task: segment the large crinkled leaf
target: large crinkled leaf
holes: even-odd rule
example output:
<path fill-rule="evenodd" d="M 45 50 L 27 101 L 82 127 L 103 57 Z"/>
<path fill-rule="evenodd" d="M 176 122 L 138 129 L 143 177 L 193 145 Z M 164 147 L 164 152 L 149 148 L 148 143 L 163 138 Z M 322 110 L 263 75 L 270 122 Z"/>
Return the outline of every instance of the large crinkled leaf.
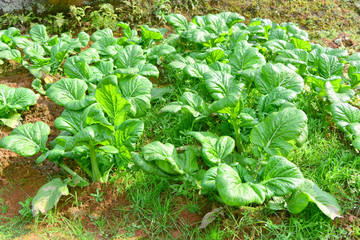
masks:
<path fill-rule="evenodd" d="M 195 147 L 189 147 L 185 152 L 181 153 L 178 155 L 180 160 L 179 160 L 178 164 L 180 169 L 184 171 L 186 173 L 190 174 L 194 173 L 199 170 L 199 167 L 197 161 L 197 155 Z"/>
<path fill-rule="evenodd" d="M 278 88 L 273 89 L 269 94 L 260 98 L 258 106 L 259 112 L 263 114 L 266 113 L 271 113 L 277 111 L 283 106 L 286 104 L 291 105 L 291 101 L 295 99 L 297 95 L 296 92 L 292 91 L 292 90 L 281 87 L 276 87 Z"/>
<path fill-rule="evenodd" d="M 326 82 L 325 85 L 325 90 L 327 94 L 328 98 L 332 103 L 339 102 L 350 102 L 350 101 L 355 94 L 355 91 L 350 88 L 349 86 L 343 87 L 342 87 L 336 92 L 333 85 L 332 86 L 331 82 Z"/>
<path fill-rule="evenodd" d="M 86 144 L 92 141 L 96 144 L 104 143 L 108 143 L 107 140 L 109 138 L 110 130 L 107 128 L 103 126 L 99 125 L 92 125 L 84 128 L 73 136 L 73 137 L 68 138 L 64 145 L 65 151 L 69 151 L 76 147 L 77 143 L 84 143 Z"/>
<path fill-rule="evenodd" d="M 131 119 L 124 122 L 120 125 L 115 127 L 114 140 L 115 144 L 113 145 L 118 147 L 118 148 L 122 145 L 126 146 L 128 149 L 133 150 L 135 149 L 135 145 L 136 143 L 140 138 L 143 132 L 144 128 L 144 124 L 141 120 L 135 119 Z"/>
<path fill-rule="evenodd" d="M 50 99 L 60 106 L 64 106 L 69 102 L 75 100 L 79 100 L 85 97 L 86 91 L 88 87 L 85 81 L 81 80 L 82 79 L 70 78 L 64 78 L 52 84 L 48 90 L 46 92 Z"/>
<path fill-rule="evenodd" d="M 217 191 L 216 184 L 216 178 L 218 169 L 218 165 L 207 170 L 205 174 L 204 175 L 203 179 L 201 183 L 202 190 L 204 190 L 204 193 L 209 192 Z"/>
<path fill-rule="evenodd" d="M 48 139 L 48 135 L 50 134 L 50 129 L 48 125 L 43 122 L 37 122 L 35 123 L 28 123 L 20 126 L 16 128 L 12 131 L 10 135 L 5 137 L 0 140 L 0 147 L 8 149 L 23 156 L 31 156 L 41 151 L 46 151 L 46 143 Z"/>
<path fill-rule="evenodd" d="M 84 109 L 83 115 L 83 119 L 87 119 L 85 120 L 87 127 L 88 125 L 99 124 L 110 129 L 110 130 L 114 130 L 114 128 L 112 124 L 110 123 L 105 115 L 105 114 L 99 105 L 95 103 Z"/>
<path fill-rule="evenodd" d="M 57 67 L 61 65 L 63 61 L 66 57 L 69 50 L 69 45 L 66 43 L 62 41 L 59 41 L 58 43 L 53 46 L 52 46 L 50 54 L 51 62 Z"/>
<path fill-rule="evenodd" d="M 211 95 L 214 99 L 219 100 L 225 97 L 231 92 L 233 92 L 237 85 L 238 84 L 233 76 L 227 73 L 223 72 L 213 71 L 209 71 L 204 74 L 205 84 L 207 89 Z"/>
<path fill-rule="evenodd" d="M 16 37 L 12 38 L 12 40 L 16 45 L 18 48 L 23 49 L 24 49 L 29 46 L 33 44 L 33 42 L 27 38 L 25 37 Z M 1 48 L 2 44 L 1 42 L 0 45 L 0 50 L 5 50 Z M 7 46 L 6 43 L 5 46 Z"/>
<path fill-rule="evenodd" d="M 100 56 L 97 50 L 93 48 L 89 48 L 81 52 L 78 56 L 85 60 L 88 64 L 89 64 L 100 61 Z"/>
<path fill-rule="evenodd" d="M 82 46 L 82 47 L 86 47 L 88 45 L 90 38 L 90 36 L 85 32 L 80 32 L 78 35 L 78 39 L 80 42 Z"/>
<path fill-rule="evenodd" d="M 144 64 L 146 63 L 146 59 L 144 55 L 143 56 L 143 51 L 141 47 L 138 45 L 129 45 L 124 48 L 121 48 L 118 52 L 115 57 L 115 65 L 119 68 L 126 69 L 135 67 L 140 64 Z"/>
<path fill-rule="evenodd" d="M 91 36 L 91 40 L 96 42 L 97 41 L 102 38 L 105 37 L 113 37 L 113 33 L 111 29 L 105 28 L 106 29 L 98 30 Z"/>
<path fill-rule="evenodd" d="M 321 54 L 317 60 L 318 72 L 321 77 L 326 79 L 330 78 L 334 76 L 341 76 L 343 71 L 343 66 L 345 66 L 341 63 L 339 63 L 339 61 L 337 57 L 328 55 L 326 54 Z"/>
<path fill-rule="evenodd" d="M 225 20 L 226 25 L 230 28 L 231 27 L 235 24 L 239 22 L 244 21 L 245 19 L 244 17 L 239 15 L 238 13 L 228 12 L 221 12 L 223 13 L 219 13 L 218 15 Z"/>
<path fill-rule="evenodd" d="M 188 65 L 183 69 L 185 73 L 192 77 L 196 78 L 203 79 L 203 74 L 207 72 L 211 70 L 210 69 L 208 65 L 204 64 L 195 63 L 195 64 Z"/>
<path fill-rule="evenodd" d="M 348 75 L 350 79 L 350 83 L 352 88 L 354 88 L 359 85 L 360 81 L 360 60 L 357 62 L 356 62 L 349 66 L 348 71 Z"/>
<path fill-rule="evenodd" d="M 204 29 L 203 28 L 199 29 L 198 28 L 194 28 L 194 29 L 189 30 L 183 33 L 184 38 L 188 40 L 189 42 L 200 43 L 204 43 L 210 40 L 212 37 L 210 33 Z"/>
<path fill-rule="evenodd" d="M 115 46 L 117 41 L 116 40 L 114 37 L 110 36 L 106 36 L 101 38 L 97 41 L 92 44 L 91 47 L 92 48 L 96 50 L 101 55 L 107 56 L 108 55 L 112 55 L 111 52 L 111 46 Z"/>
<path fill-rule="evenodd" d="M 21 125 L 21 119 L 22 121 L 21 114 L 17 113 L 11 113 L 6 116 L 7 117 L 1 118 L 0 116 L 0 121 L 5 125 L 11 128 L 15 128 Z"/>
<path fill-rule="evenodd" d="M 261 93 L 266 94 L 270 93 L 273 89 L 280 86 L 294 91 L 298 93 L 302 92 L 304 88 L 304 81 L 302 77 L 292 70 L 284 65 L 280 63 L 274 64 L 269 63 L 264 65 L 261 70 L 261 74 L 257 75 L 255 81 L 256 87 Z"/>
<path fill-rule="evenodd" d="M 271 52 L 276 53 L 276 52 L 288 49 L 289 50 L 294 49 L 295 47 L 294 45 L 286 41 L 282 40 L 269 40 L 263 44 L 263 46 L 271 51 Z"/>
<path fill-rule="evenodd" d="M 118 79 L 118 86 L 119 84 L 121 94 L 125 98 L 130 102 L 131 106 L 131 113 L 136 117 L 141 117 L 147 112 L 150 107 L 150 103 L 152 84 L 148 79 L 142 76 L 134 76 L 136 77 L 128 78 Z"/>
<path fill-rule="evenodd" d="M 143 153 L 145 161 L 155 161 L 158 167 L 163 171 L 169 174 L 183 174 L 183 171 L 180 169 L 178 164 L 179 160 L 175 147 L 171 144 L 168 143 L 164 144 L 158 141 L 155 141 L 150 143 L 143 147 L 142 148 Z"/>
<path fill-rule="evenodd" d="M 130 105 L 128 101 L 121 95 L 120 91 L 116 85 L 110 84 L 104 84 L 96 89 L 95 97 L 98 103 L 101 107 L 108 115 L 115 126 L 117 126 L 124 122 L 130 109 Z"/>
<path fill-rule="evenodd" d="M 294 145 L 294 141 L 300 136 L 307 123 L 307 118 L 306 114 L 302 111 L 294 108 L 286 108 L 279 112 L 275 112 L 271 114 L 263 121 L 252 129 L 250 136 L 251 142 L 262 149 L 266 152 L 271 155 L 287 155 Z"/>
<path fill-rule="evenodd" d="M 86 127 L 86 118 L 84 118 L 84 111 L 74 111 L 67 109 L 66 109 L 62 112 L 61 116 L 56 119 L 55 118 L 54 124 L 56 128 L 63 131 L 67 131 L 75 135 L 75 134 L 79 132 L 85 127 Z"/>
<path fill-rule="evenodd" d="M 174 47 L 173 47 L 167 44 L 160 44 L 153 47 L 148 50 L 147 55 L 148 59 L 158 59 L 158 58 L 166 56 L 171 54 L 177 51 L 176 50 Z"/>
<path fill-rule="evenodd" d="M 341 127 L 344 131 L 347 125 L 351 123 L 356 123 L 360 122 L 360 110 L 357 108 L 347 103 L 335 103 L 331 105 L 331 110 L 335 123 Z"/>
<path fill-rule="evenodd" d="M 171 175 L 162 170 L 157 166 L 155 162 L 151 161 L 147 161 L 138 153 L 132 153 L 132 157 L 135 165 L 139 167 L 140 169 L 149 174 L 155 175 L 163 177 L 171 177 Z"/>
<path fill-rule="evenodd" d="M 38 24 L 36 25 L 30 29 L 30 36 L 32 40 L 39 43 L 43 43 L 47 41 L 49 38 L 46 31 L 46 27 L 44 25 L 40 25 Z"/>
<path fill-rule="evenodd" d="M 330 83 L 335 92 L 339 90 L 341 86 L 342 79 L 341 76 L 333 76 L 327 79 L 324 78 L 320 76 L 310 75 L 308 75 L 307 80 L 308 83 L 311 83 L 312 88 L 313 88 L 317 91 L 320 96 L 325 96 L 327 95 L 326 88 L 327 87 L 325 87 L 327 83 Z"/>
<path fill-rule="evenodd" d="M 183 15 L 179 14 L 172 13 L 172 14 L 167 15 L 165 18 L 167 22 L 174 27 L 177 33 L 180 33 L 186 31 L 188 27 L 188 22 L 186 18 Z"/>
<path fill-rule="evenodd" d="M 285 158 L 280 156 L 273 156 L 269 158 L 269 159 L 267 164 L 265 168 L 261 173 L 260 177 L 260 181 L 266 188 L 270 190 L 272 196 L 283 196 L 288 194 L 294 191 L 301 184 L 302 184 L 304 179 L 302 174 L 297 166 Z"/>
<path fill-rule="evenodd" d="M 322 212 L 327 216 L 333 220 L 338 217 L 341 218 L 340 211 L 340 207 L 335 198 L 330 194 L 321 190 L 315 183 L 309 180 L 304 180 L 304 182 L 292 196 L 287 200 L 286 205 L 287 210 L 292 213 L 296 214 L 300 212 L 306 208 L 309 202 L 315 203 Z"/>
<path fill-rule="evenodd" d="M 161 109 L 161 112 L 164 112 L 179 113 L 181 110 L 184 114 L 184 112 L 188 112 L 192 114 L 195 118 L 201 115 L 208 115 L 208 108 L 206 102 L 197 94 L 196 94 L 189 92 L 184 92 L 182 96 L 181 97 L 179 102 L 173 102 L 168 105 L 167 105 Z"/>
<path fill-rule="evenodd" d="M 21 63 L 22 57 L 20 51 L 16 49 L 11 49 L 9 50 L 4 50 L 0 51 L 0 59 L 4 59 L 17 61 L 17 62 Z"/>
<path fill-rule="evenodd" d="M 260 54 L 258 49 L 250 47 L 245 50 L 241 51 L 236 51 L 230 56 L 229 63 L 231 66 L 233 75 L 234 74 L 241 74 L 242 71 L 249 69 L 254 69 L 262 67 L 266 62 L 265 57 L 261 54 Z"/>
<path fill-rule="evenodd" d="M 311 45 L 309 41 L 307 40 L 300 39 L 298 38 L 292 37 L 291 39 L 291 43 L 295 45 L 294 46 L 298 49 L 301 49 L 307 51 L 311 51 Z"/>
<path fill-rule="evenodd" d="M 38 190 L 37 195 L 33 198 L 32 203 L 32 209 L 31 209 L 33 216 L 35 216 L 40 212 L 44 214 L 46 213 L 54 207 L 55 207 L 59 200 L 61 196 L 70 194 L 69 193 L 69 189 L 68 191 L 67 183 L 63 182 L 60 178 L 56 178 L 51 181 L 43 186 Z"/>
<path fill-rule="evenodd" d="M 89 65 L 87 64 L 86 60 L 79 57 L 69 57 L 65 62 L 64 67 L 64 71 L 66 75 L 70 78 L 76 78 L 84 80 L 86 80 L 90 79 L 91 74 L 91 70 Z"/>
<path fill-rule="evenodd" d="M 4 99 L 0 99 L 0 107 L 3 103 L 7 108 L 12 109 L 24 109 L 29 106 L 36 104 L 37 101 L 39 97 L 39 95 L 35 94 L 32 90 L 25 88 L 18 88 L 11 90 L 6 94 L 3 95 L 2 88 L 0 88 L 0 97 Z M 6 96 L 5 98 L 3 97 Z"/>
<path fill-rule="evenodd" d="M 268 37 L 269 42 L 271 40 L 282 40 L 286 41 L 288 40 L 288 36 L 285 30 L 283 29 L 278 28 L 276 29 L 271 29 L 269 33 L 269 39 Z"/>
<path fill-rule="evenodd" d="M 292 50 L 286 50 L 280 51 L 280 53 L 275 59 L 276 62 L 279 62 L 285 64 L 291 63 L 292 64 L 299 67 L 299 68 L 303 68 L 301 70 L 305 71 L 306 66 L 308 61 L 308 52 L 305 51 L 301 49 L 296 49 Z"/>
<path fill-rule="evenodd" d="M 202 155 L 208 166 L 212 167 L 221 164 L 226 157 L 233 152 L 233 151 L 235 147 L 235 142 L 232 138 L 227 136 L 217 137 L 201 132 L 189 132 L 190 135 L 194 136 L 197 140 L 201 142 L 202 146 Z"/>
<path fill-rule="evenodd" d="M 144 40 L 156 40 L 158 41 L 163 39 L 163 36 L 165 32 L 155 28 L 151 28 L 147 25 L 142 25 L 140 26 L 141 30 L 141 38 Z"/>
<path fill-rule="evenodd" d="M 218 168 L 215 182 L 220 196 L 224 203 L 231 206 L 242 206 L 247 205 L 251 203 L 256 203 L 260 204 L 264 202 L 266 195 L 267 189 L 262 184 L 247 182 L 249 183 L 242 183 L 241 179 L 238 173 L 233 168 L 226 164 L 221 164 Z"/>

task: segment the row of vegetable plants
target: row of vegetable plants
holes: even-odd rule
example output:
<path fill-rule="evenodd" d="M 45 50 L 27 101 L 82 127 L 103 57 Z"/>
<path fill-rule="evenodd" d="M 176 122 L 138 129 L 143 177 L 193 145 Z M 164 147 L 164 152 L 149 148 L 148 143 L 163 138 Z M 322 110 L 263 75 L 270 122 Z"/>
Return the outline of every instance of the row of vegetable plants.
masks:
<path fill-rule="evenodd" d="M 44 213 L 54 207 L 62 195 L 69 194 L 68 186 L 85 186 L 92 182 L 106 182 L 114 169 L 138 168 L 149 174 L 179 181 L 222 203 L 232 206 L 267 203 L 274 209 L 286 209 L 292 213 L 300 213 L 310 202 L 314 202 L 324 214 L 333 219 L 340 216 L 340 207 L 334 197 L 323 191 L 311 180 L 304 178 L 299 168 L 286 158 L 293 149 L 306 143 L 307 133 L 307 114 L 302 109 L 304 101 L 311 101 L 313 108 L 333 115 L 334 120 L 356 149 L 360 149 L 360 110 L 349 104 L 355 98 L 355 91 L 360 81 L 360 57 L 359 53 L 349 56 L 346 50 L 328 48 L 310 43 L 307 33 L 293 23 L 277 24 L 267 19 L 254 18 L 248 25 L 243 24 L 244 18 L 235 13 L 226 12 L 215 15 L 197 16 L 190 22 L 181 14 L 169 14 L 166 19 L 176 32 L 164 38 L 167 29 L 157 29 L 144 25 L 140 26 L 141 35 L 124 22 L 117 25 L 122 29 L 121 37 L 115 37 L 111 29 L 97 30 L 91 37 L 82 31 L 76 39 L 67 35 L 48 37 L 44 26 L 36 25 L 30 31 L 30 36 L 22 36 L 15 27 L 0 31 L 0 58 L 19 62 L 35 76 L 33 87 L 41 94 L 46 94 L 52 101 L 65 108 L 61 116 L 54 121 L 55 127 L 61 131 L 60 135 L 46 146 L 50 129 L 45 123 L 25 124 L 14 129 L 10 135 L 0 140 L 0 147 L 6 148 L 24 156 L 32 156 L 41 152 L 36 161 L 41 164 L 46 159 L 56 163 L 72 177 L 64 180 L 57 178 L 42 187 L 32 202 L 33 214 Z M 191 119 L 190 127 L 184 130 L 185 134 L 194 138 L 193 145 L 180 146 L 154 141 L 139 148 L 135 146 L 144 132 L 143 118 L 151 108 L 152 84 L 149 78 L 159 78 L 159 68 L 163 77 L 169 78 L 177 86 L 179 97 L 161 109 L 162 114 L 172 114 L 181 119 Z M 16 93 L 5 86 L 0 89 L 2 95 L 0 116 L 3 123 L 12 126 L 4 118 L 11 119 L 19 108 L 35 104 L 37 96 L 31 93 Z M 82 170 L 81 174 L 75 172 L 64 163 L 65 158 L 74 160 Z M 67 76 L 56 82 L 48 81 L 54 73 Z M 220 126 L 214 129 L 209 122 L 215 122 Z M 343 74 L 345 65 L 349 65 L 347 75 Z M 45 91 L 42 87 L 42 80 L 46 80 Z M 10 99 L 15 95 L 19 100 Z"/>

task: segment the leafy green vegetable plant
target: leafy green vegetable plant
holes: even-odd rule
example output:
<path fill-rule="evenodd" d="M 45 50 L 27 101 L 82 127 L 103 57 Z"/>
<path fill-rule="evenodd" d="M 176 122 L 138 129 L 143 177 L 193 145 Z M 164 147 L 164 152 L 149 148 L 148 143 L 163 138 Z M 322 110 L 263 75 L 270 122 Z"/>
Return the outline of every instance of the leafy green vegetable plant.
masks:
<path fill-rule="evenodd" d="M 1 123 L 9 127 L 14 128 L 20 124 L 21 117 L 21 113 L 18 112 L 20 111 L 28 110 L 29 106 L 35 105 L 39 97 L 39 96 L 29 89 L 23 88 L 11 88 L 4 84 L 0 84 L 0 119 Z"/>

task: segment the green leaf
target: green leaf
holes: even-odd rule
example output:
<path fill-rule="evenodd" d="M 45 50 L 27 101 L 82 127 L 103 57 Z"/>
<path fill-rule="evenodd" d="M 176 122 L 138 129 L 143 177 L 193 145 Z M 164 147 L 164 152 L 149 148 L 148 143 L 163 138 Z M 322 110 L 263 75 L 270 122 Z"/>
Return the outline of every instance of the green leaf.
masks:
<path fill-rule="evenodd" d="M 38 78 L 36 78 L 32 81 L 31 86 L 34 90 L 36 90 L 39 94 L 43 95 L 46 95 L 46 91 L 44 89 L 42 85 L 42 80 Z"/>
<path fill-rule="evenodd" d="M 32 45 L 33 43 L 32 41 L 27 38 L 23 37 L 16 37 L 12 38 L 12 42 L 13 40 L 14 42 L 18 48 L 22 49 L 26 49 L 25 48 Z M 4 49 L 1 49 L 1 45 L 2 45 L 0 42 L 0 50 L 2 50 Z"/>
<path fill-rule="evenodd" d="M 209 169 L 208 169 L 204 175 L 203 179 L 201 183 L 201 186 L 205 193 L 210 192 L 212 192 L 217 191 L 216 184 L 216 179 L 218 168 L 218 166 L 214 167 L 213 167 Z"/>
<path fill-rule="evenodd" d="M 233 26 L 233 25 L 237 23 L 245 20 L 245 18 L 237 13 L 229 12 L 223 12 L 219 13 L 220 18 L 221 17 L 225 20 L 226 24 L 229 28 Z"/>
<path fill-rule="evenodd" d="M 297 190 L 287 201 L 286 207 L 290 213 L 296 214 L 300 212 L 305 209 L 309 202 L 314 202 L 323 213 L 327 216 L 333 220 L 337 217 L 341 218 L 340 211 L 340 207 L 335 198 L 330 194 L 321 190 L 315 183 L 309 180 L 305 180 L 304 182 Z"/>
<path fill-rule="evenodd" d="M 4 104 L 7 108 L 12 109 L 24 109 L 29 106 L 36 104 L 37 101 L 40 95 L 36 95 L 32 90 L 25 88 L 16 88 L 12 90 L 14 91 L 9 91 L 7 96 L 4 94 L 3 96 L 2 90 L 0 85 L 0 95 L 2 98 L 0 101 L 0 103 Z"/>
<path fill-rule="evenodd" d="M 167 22 L 169 22 L 170 25 L 174 27 L 177 33 L 180 33 L 186 31 L 188 27 L 188 22 L 186 18 L 180 14 L 177 14 L 174 13 L 167 15 L 165 18 Z"/>
<path fill-rule="evenodd" d="M 78 56 L 86 61 L 86 63 L 90 64 L 93 63 L 100 61 L 100 56 L 97 50 L 93 48 L 89 48 L 81 52 Z"/>
<path fill-rule="evenodd" d="M 232 168 L 226 164 L 221 164 L 218 168 L 215 182 L 220 196 L 224 203 L 231 206 L 242 206 L 247 205 L 251 203 L 256 203 L 260 204 L 264 202 L 266 195 L 267 190 L 262 184 L 252 183 L 250 182 L 246 183 L 242 183 L 241 179 L 238 173 Z"/>
<path fill-rule="evenodd" d="M 141 38 L 144 40 L 158 40 L 158 41 L 163 39 L 163 34 L 160 30 L 155 28 L 151 28 L 147 25 L 142 25 L 140 26 L 141 30 Z"/>
<path fill-rule="evenodd" d="M 360 110 L 357 108 L 347 103 L 335 103 L 331 105 L 331 110 L 335 123 L 341 127 L 343 131 L 346 131 L 345 127 L 351 123 L 356 123 L 360 122 Z"/>
<path fill-rule="evenodd" d="M 36 25 L 30 29 L 30 36 L 32 40 L 38 43 L 42 43 L 46 42 L 49 38 L 46 31 L 46 27 L 44 25 L 40 25 L 38 24 Z"/>
<path fill-rule="evenodd" d="M 292 192 L 297 189 L 299 185 L 303 183 L 303 176 L 302 174 L 296 165 L 289 161 L 285 158 L 280 156 L 271 156 L 265 168 L 260 175 L 260 182 L 270 191 L 272 196 L 284 196 Z"/>
<path fill-rule="evenodd" d="M 147 57 L 150 59 L 158 59 L 158 58 L 166 56 L 171 54 L 177 51 L 176 50 L 174 47 L 173 47 L 167 44 L 159 44 L 161 45 L 157 45 L 149 49 L 147 53 Z"/>
<path fill-rule="evenodd" d="M 61 116 L 56 119 L 55 118 L 54 124 L 56 128 L 63 131 L 67 131 L 75 135 L 75 134 L 79 132 L 85 127 L 86 127 L 86 117 L 84 117 L 84 111 L 74 111 L 67 109 L 66 109 L 62 112 Z"/>
<path fill-rule="evenodd" d="M 40 151 L 46 151 L 46 143 L 48 139 L 48 135 L 50 134 L 50 130 L 49 126 L 42 122 L 38 122 L 34 123 L 28 123 L 20 126 L 16 128 L 12 131 L 10 135 L 5 137 L 0 140 L 0 147 L 8 149 L 16 153 L 26 157 L 34 155 Z"/>
<path fill-rule="evenodd" d="M 64 71 L 66 75 L 70 78 L 77 78 L 82 80 L 86 80 L 90 79 L 91 74 L 91 70 L 89 65 L 85 62 L 87 61 L 79 57 L 71 57 L 67 59 L 64 65 Z"/>
<path fill-rule="evenodd" d="M 75 148 L 77 144 L 87 144 L 91 141 L 94 141 L 96 145 L 97 144 L 102 144 L 107 145 L 110 132 L 111 131 L 107 128 L 100 125 L 92 125 L 84 128 L 66 141 L 64 148 L 65 148 L 65 151 L 69 151 Z"/>
<path fill-rule="evenodd" d="M 15 128 L 20 125 L 21 125 L 21 119 L 22 121 L 21 114 L 17 113 L 11 113 L 5 118 L 0 118 L 0 121 L 5 125 L 11 128 Z"/>
<path fill-rule="evenodd" d="M 67 186 L 68 185 L 59 178 L 56 178 L 51 181 L 43 186 L 39 189 L 37 195 L 33 198 L 32 203 L 32 212 L 33 216 L 35 216 L 40 212 L 44 214 L 46 213 L 54 207 L 55 207 L 59 200 L 61 196 L 70 194 L 69 193 Z"/>
<path fill-rule="evenodd" d="M 273 155 L 287 155 L 294 145 L 294 141 L 300 136 L 307 123 L 307 118 L 306 114 L 302 111 L 294 108 L 286 108 L 279 112 L 275 112 L 271 114 L 262 122 L 254 127 L 251 132 L 250 137 L 251 142 L 255 145 L 265 150 L 268 154 Z"/>
<path fill-rule="evenodd" d="M 264 94 L 268 94 L 275 88 L 280 86 L 294 91 L 298 93 L 302 92 L 304 88 L 304 81 L 302 77 L 292 70 L 284 65 L 280 63 L 274 64 L 269 63 L 264 65 L 261 70 L 261 74 L 258 75 L 255 80 L 256 87 L 260 92 Z"/>
<path fill-rule="evenodd" d="M 261 97 L 259 101 L 258 108 L 260 113 L 265 113 L 270 114 L 270 113 L 278 111 L 280 108 L 286 104 L 289 105 L 290 102 L 296 98 L 297 94 L 292 90 L 287 89 L 282 87 L 278 87 L 274 89 L 267 95 L 262 97 Z"/>
<path fill-rule="evenodd" d="M 234 89 L 235 87 L 237 92 L 239 88 L 239 86 L 233 76 L 227 73 L 214 71 L 215 72 L 211 71 L 212 72 L 206 72 L 204 75 L 205 83 L 206 87 L 214 99 L 219 100 L 225 97 L 230 93 L 235 91 Z"/>
<path fill-rule="evenodd" d="M 148 79 L 142 76 L 134 76 L 136 77 L 128 78 L 118 79 L 118 86 L 119 84 L 121 94 L 125 98 L 130 102 L 131 106 L 131 113 L 136 117 L 140 117 L 144 115 L 150 108 L 150 103 L 152 84 Z"/>
<path fill-rule="evenodd" d="M 101 55 L 108 56 L 108 55 L 112 56 L 113 55 L 117 53 L 112 54 L 111 47 L 117 46 L 116 45 L 117 42 L 115 38 L 111 36 L 107 36 L 101 38 L 90 46 L 94 49 Z"/>
<path fill-rule="evenodd" d="M 266 61 L 263 55 L 258 52 L 260 51 L 256 48 L 251 47 L 244 50 L 236 51 L 230 56 L 229 63 L 232 69 L 232 74 L 241 74 L 242 71 L 249 69 L 254 69 L 259 68 L 265 65 Z"/>
<path fill-rule="evenodd" d="M 291 43 L 294 44 L 295 47 L 299 49 L 301 49 L 307 51 L 311 51 L 311 46 L 310 42 L 302 39 L 292 37 L 291 39 Z"/>
<path fill-rule="evenodd" d="M 341 63 L 339 63 L 339 61 L 337 57 L 328 55 L 326 54 L 321 54 L 317 62 L 318 70 L 319 75 L 323 78 L 327 79 L 332 77 L 335 76 L 341 76 L 343 71 L 343 66 L 345 66 Z"/>
<path fill-rule="evenodd" d="M 225 158 L 230 154 L 232 153 L 235 147 L 235 142 L 231 137 L 225 136 L 220 137 L 216 137 L 206 134 L 202 132 L 190 132 L 188 133 L 197 139 L 197 140 L 201 142 L 202 146 L 202 155 L 207 165 L 211 167 L 216 166 L 222 163 Z"/>
<path fill-rule="evenodd" d="M 334 103 L 337 102 L 350 102 L 350 101 L 355 94 L 355 91 L 353 90 L 349 87 L 343 87 L 338 90 L 338 92 L 336 92 L 333 85 L 329 81 L 325 83 L 325 89 L 330 102 Z"/>
<path fill-rule="evenodd" d="M 95 42 L 104 37 L 113 37 L 113 33 L 111 29 L 105 28 L 106 29 L 99 30 L 94 33 L 91 37 L 91 40 Z"/>
<path fill-rule="evenodd" d="M 97 101 L 101 107 L 108 115 L 115 126 L 117 126 L 124 122 L 129 111 L 131 106 L 130 105 L 128 101 L 124 98 L 122 96 L 117 86 L 116 86 L 112 84 L 105 84 L 107 85 L 102 85 L 96 89 L 95 97 Z"/>
<path fill-rule="evenodd" d="M 155 141 L 150 143 L 143 147 L 142 148 L 143 153 L 145 161 L 155 161 L 157 166 L 163 171 L 169 174 L 183 174 L 183 171 L 180 169 L 178 164 L 179 160 L 175 147 L 171 144 L 168 143 L 164 144 L 158 141 Z"/>
<path fill-rule="evenodd" d="M 135 119 L 131 119 L 124 122 L 120 125 L 115 127 L 114 140 L 115 144 L 113 144 L 119 148 L 123 145 L 127 147 L 130 150 L 134 150 L 135 148 L 136 143 L 140 138 L 144 130 L 144 124 L 141 120 Z"/>
<path fill-rule="evenodd" d="M 82 47 L 86 47 L 88 45 L 90 38 L 90 36 L 85 32 L 81 32 L 78 34 L 78 38 L 82 46 Z"/>
<path fill-rule="evenodd" d="M 129 45 L 124 48 L 121 48 L 118 52 L 115 57 L 115 65 L 119 68 L 125 69 L 135 67 L 140 64 L 144 64 L 146 63 L 146 59 L 144 55 L 143 54 L 142 48 L 138 45 Z"/>
<path fill-rule="evenodd" d="M 163 177 L 171 177 L 171 175 L 163 171 L 152 161 L 149 162 L 144 160 L 142 156 L 141 158 L 141 155 L 137 153 L 132 153 L 132 157 L 135 164 L 137 166 L 146 173 L 155 175 Z"/>
<path fill-rule="evenodd" d="M 184 72 L 190 76 L 191 77 L 202 79 L 203 79 L 203 74 L 211 70 L 210 69 L 209 66 L 205 64 L 200 64 L 196 63 L 194 64 L 188 65 L 184 68 Z"/>
<path fill-rule="evenodd" d="M 81 80 L 82 79 L 70 78 L 64 78 L 52 84 L 48 90 L 46 92 L 50 99 L 60 106 L 64 106 L 68 103 L 74 100 L 79 100 L 85 97 L 86 92 L 88 87 L 85 81 Z"/>

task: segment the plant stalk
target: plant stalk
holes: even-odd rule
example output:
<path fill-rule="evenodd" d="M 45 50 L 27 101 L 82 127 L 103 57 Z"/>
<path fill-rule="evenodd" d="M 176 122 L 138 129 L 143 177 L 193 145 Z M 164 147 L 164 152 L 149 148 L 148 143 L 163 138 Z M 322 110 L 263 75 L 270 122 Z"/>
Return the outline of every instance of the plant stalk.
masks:
<path fill-rule="evenodd" d="M 80 178 L 82 181 L 87 182 L 89 182 L 83 178 L 77 174 L 77 173 L 72 170 L 67 166 L 63 163 L 59 163 L 58 166 L 62 168 L 65 171 L 71 175 L 71 176 Z"/>
<path fill-rule="evenodd" d="M 240 153 L 241 153 L 245 151 L 244 147 L 242 143 L 241 136 L 241 130 L 238 124 L 236 116 L 234 119 L 232 116 L 231 121 L 231 122 L 234 128 L 235 134 L 235 143 L 239 154 Z"/>
<path fill-rule="evenodd" d="M 97 162 L 95 148 L 94 144 L 92 140 L 90 140 L 89 143 L 90 156 L 93 179 L 94 182 L 98 182 L 98 181 L 102 182 L 101 175 Z"/>

